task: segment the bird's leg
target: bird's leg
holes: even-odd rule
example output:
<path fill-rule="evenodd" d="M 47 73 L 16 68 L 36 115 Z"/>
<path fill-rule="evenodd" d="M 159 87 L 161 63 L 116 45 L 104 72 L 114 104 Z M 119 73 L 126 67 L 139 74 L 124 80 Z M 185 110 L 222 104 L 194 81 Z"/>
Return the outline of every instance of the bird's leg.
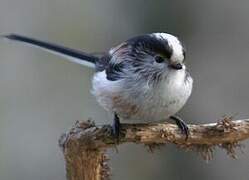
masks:
<path fill-rule="evenodd" d="M 184 133 L 186 137 L 185 140 L 187 140 L 189 135 L 189 129 L 187 125 L 180 117 L 176 116 L 170 116 L 170 119 L 174 120 L 175 122 L 182 132 L 183 133 Z"/>
<path fill-rule="evenodd" d="M 115 138 L 116 138 L 117 142 L 119 142 L 120 133 L 121 125 L 121 124 L 118 116 L 115 112 L 112 126 L 112 133 Z"/>

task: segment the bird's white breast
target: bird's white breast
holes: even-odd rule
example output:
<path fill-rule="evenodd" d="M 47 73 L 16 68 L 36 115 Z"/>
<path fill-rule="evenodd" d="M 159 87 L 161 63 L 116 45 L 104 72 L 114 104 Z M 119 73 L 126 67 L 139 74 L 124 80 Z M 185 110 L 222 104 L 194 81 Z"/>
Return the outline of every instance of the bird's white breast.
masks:
<path fill-rule="evenodd" d="M 127 82 L 124 80 L 113 81 L 109 81 L 106 77 L 105 71 L 100 72 L 96 73 L 93 79 L 92 84 L 92 92 L 101 106 L 103 106 L 107 111 L 116 112 L 120 116 L 121 120 L 124 120 L 128 122 L 136 122 L 140 123 L 149 122 L 154 122 L 164 120 L 179 111 L 186 102 L 190 95 L 192 90 L 192 78 L 188 78 L 187 81 L 185 75 L 185 70 L 181 70 L 168 74 L 170 75 L 157 86 L 150 86 L 146 83 L 139 84 L 136 82 Z M 128 85 L 133 83 L 133 86 Z"/>

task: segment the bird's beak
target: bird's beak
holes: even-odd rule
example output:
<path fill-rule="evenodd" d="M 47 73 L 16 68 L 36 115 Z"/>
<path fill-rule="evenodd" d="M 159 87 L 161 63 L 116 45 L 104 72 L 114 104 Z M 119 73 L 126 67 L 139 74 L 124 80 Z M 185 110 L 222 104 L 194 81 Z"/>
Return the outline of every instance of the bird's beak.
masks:
<path fill-rule="evenodd" d="M 169 65 L 170 67 L 176 70 L 180 70 L 183 69 L 183 65 L 180 63 L 173 63 Z"/>

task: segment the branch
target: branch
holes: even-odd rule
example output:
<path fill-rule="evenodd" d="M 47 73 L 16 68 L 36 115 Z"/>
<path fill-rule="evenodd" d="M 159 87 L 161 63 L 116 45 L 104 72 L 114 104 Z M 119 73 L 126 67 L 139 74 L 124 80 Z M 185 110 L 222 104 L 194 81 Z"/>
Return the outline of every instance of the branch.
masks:
<path fill-rule="evenodd" d="M 181 132 L 176 125 L 168 123 L 152 124 L 122 124 L 120 140 L 119 144 L 131 142 L 138 144 L 144 144 L 153 149 L 155 147 L 159 144 L 173 143 L 182 148 L 198 151 L 205 159 L 211 159 L 212 157 L 213 148 L 217 146 L 226 149 L 228 154 L 235 158 L 235 148 L 239 146 L 238 142 L 249 138 L 249 119 L 232 121 L 231 118 L 225 118 L 217 123 L 197 125 L 189 125 L 189 129 L 190 133 L 187 142 L 185 139 L 185 135 L 181 133 Z M 95 180 L 108 179 L 109 173 L 106 163 L 107 157 L 103 154 L 107 148 L 115 147 L 117 145 L 115 140 L 111 134 L 111 126 L 107 125 L 101 126 L 97 126 L 92 122 L 89 121 L 85 122 L 77 122 L 71 130 L 63 135 L 60 140 L 60 146 L 61 146 L 65 157 L 66 163 L 68 180 Z M 85 175 L 94 174 L 88 172 L 94 172 L 99 176 L 91 177 Z"/>

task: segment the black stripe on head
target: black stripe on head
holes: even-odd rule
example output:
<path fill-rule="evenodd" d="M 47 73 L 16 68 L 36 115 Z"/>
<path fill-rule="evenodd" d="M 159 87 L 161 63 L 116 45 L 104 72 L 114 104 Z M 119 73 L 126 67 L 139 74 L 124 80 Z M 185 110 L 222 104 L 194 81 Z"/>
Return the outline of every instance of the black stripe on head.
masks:
<path fill-rule="evenodd" d="M 162 55 L 166 57 L 166 58 L 170 58 L 172 55 L 173 51 L 171 47 L 169 45 L 166 39 L 160 39 L 154 36 L 147 34 L 149 35 L 143 35 L 135 37 L 127 41 L 127 43 L 131 45 L 134 51 L 135 50 L 140 49 L 140 51 L 142 47 L 144 51 L 148 51 L 148 53 L 154 53 Z"/>

